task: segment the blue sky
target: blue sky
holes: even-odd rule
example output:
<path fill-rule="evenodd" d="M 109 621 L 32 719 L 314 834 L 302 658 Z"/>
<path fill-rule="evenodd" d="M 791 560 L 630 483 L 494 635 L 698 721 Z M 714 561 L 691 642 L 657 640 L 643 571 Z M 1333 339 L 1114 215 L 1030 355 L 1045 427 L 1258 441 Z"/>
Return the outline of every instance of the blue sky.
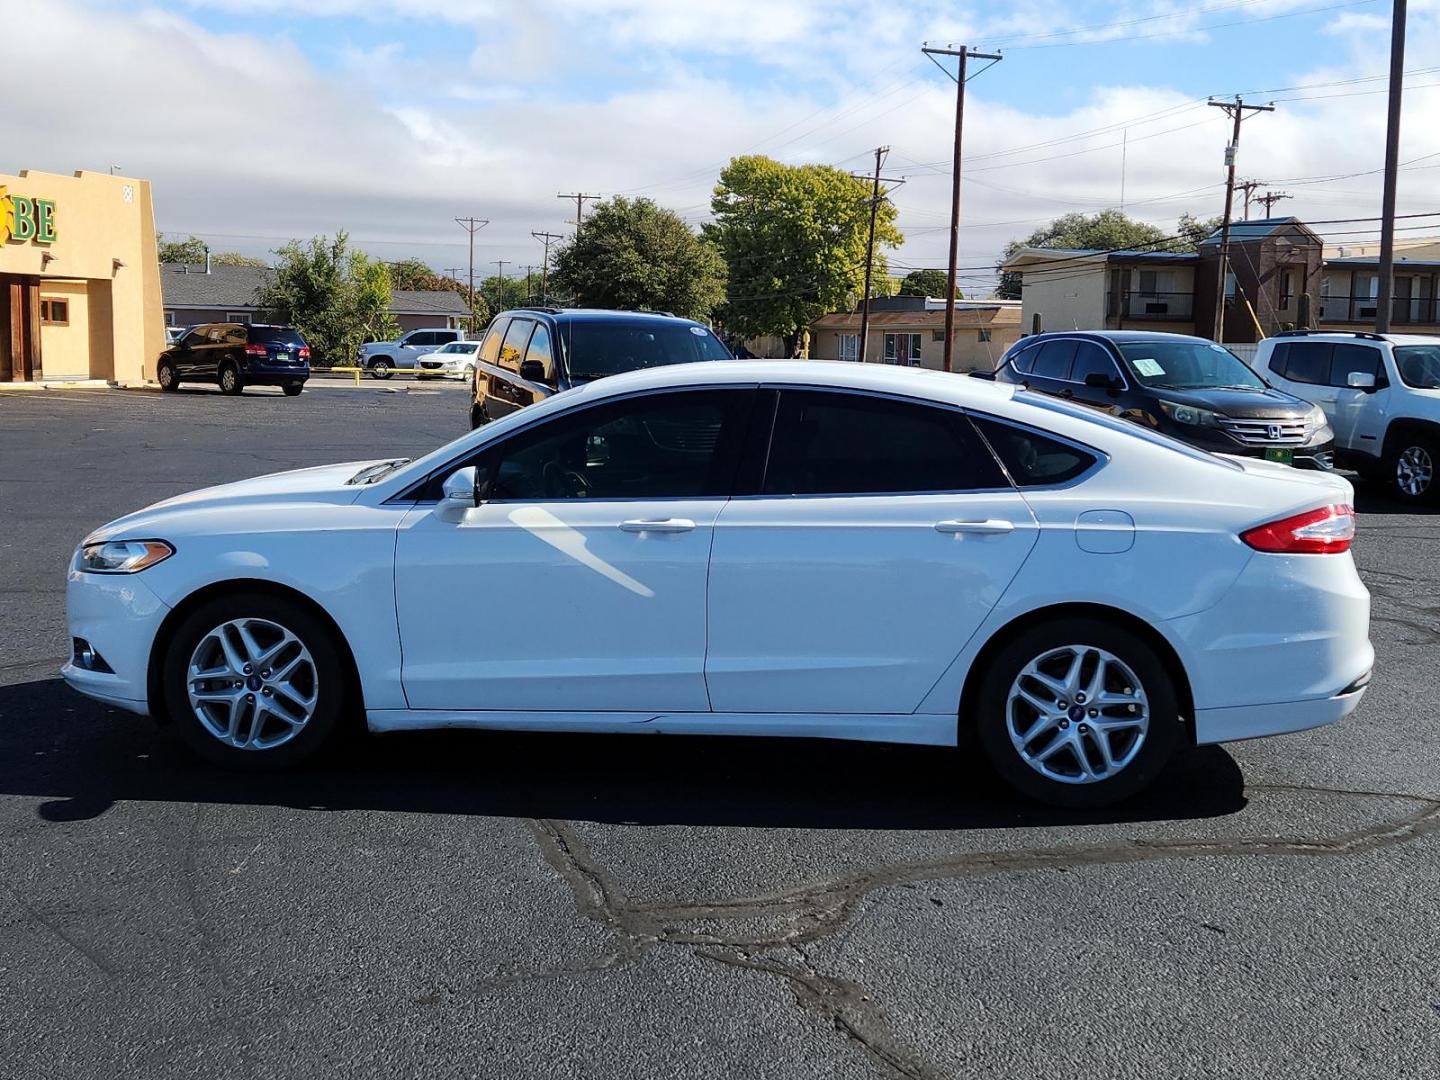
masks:
<path fill-rule="evenodd" d="M 1229 0 L 1113 3 L 766 0 L 158 0 L 145 5 L 111 0 L 0 0 L 5 25 L 36 21 L 54 47 L 10 58 L 0 72 L 0 93 L 13 102 L 45 88 L 47 110 L 12 122 L 0 170 L 120 166 L 154 181 L 161 229 L 205 235 L 213 246 L 263 254 L 288 238 L 347 229 L 366 248 L 389 259 L 417 255 L 442 270 L 459 264 L 465 248 L 454 215 L 490 217 L 479 253 L 520 266 L 540 260 L 530 231 L 565 229 L 564 191 L 645 194 L 701 222 L 717 170 L 731 155 L 752 151 L 862 170 L 876 144 L 892 147 L 886 173 L 910 178 L 894 195 L 907 241 L 895 265 L 939 265 L 944 255 L 952 86 L 918 51 L 923 39 L 1003 49 L 1006 59 L 970 85 L 962 264 L 991 262 L 1006 241 L 1061 213 L 1118 204 L 1123 179 L 1127 211 L 1168 227 L 1182 212 L 1217 213 L 1226 121 L 1204 96 L 1280 88 L 1278 112 L 1246 122 L 1240 173 L 1273 180 L 1296 197 L 1280 206 L 1310 220 L 1375 215 L 1381 155 L 1389 4 L 1381 0 Z M 1440 89 L 1440 0 L 1412 0 L 1405 138 L 1401 211 L 1440 210 Z"/>

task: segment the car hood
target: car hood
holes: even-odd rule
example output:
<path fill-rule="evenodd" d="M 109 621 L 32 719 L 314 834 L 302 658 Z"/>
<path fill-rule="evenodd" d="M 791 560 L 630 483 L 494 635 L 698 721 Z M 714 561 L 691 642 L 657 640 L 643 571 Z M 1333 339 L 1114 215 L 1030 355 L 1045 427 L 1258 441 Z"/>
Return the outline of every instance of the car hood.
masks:
<path fill-rule="evenodd" d="M 362 485 L 350 485 L 346 483 L 362 469 L 395 459 L 375 459 L 286 471 L 200 489 L 166 499 L 109 523 L 91 533 L 91 540 L 119 538 L 125 533 L 131 538 L 139 538 L 145 529 L 160 526 L 177 515 L 219 508 L 229 510 L 262 504 L 316 502 L 337 504 L 353 502 L 363 490 Z"/>
<path fill-rule="evenodd" d="M 1164 400 L 1208 410 L 1239 419 L 1264 418 L 1300 418 L 1311 412 L 1312 404 L 1272 387 L 1262 392 L 1230 389 L 1210 389 L 1182 390 L 1157 387 L 1148 387 L 1149 392 Z"/>

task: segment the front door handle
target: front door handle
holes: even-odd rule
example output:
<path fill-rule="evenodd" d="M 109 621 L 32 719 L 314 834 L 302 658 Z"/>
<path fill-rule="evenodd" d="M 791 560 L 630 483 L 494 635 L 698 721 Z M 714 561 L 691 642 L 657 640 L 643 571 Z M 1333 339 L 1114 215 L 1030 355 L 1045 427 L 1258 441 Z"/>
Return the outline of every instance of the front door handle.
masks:
<path fill-rule="evenodd" d="M 634 519 L 622 521 L 619 526 L 622 531 L 638 533 L 678 533 L 692 531 L 696 526 L 694 521 L 688 519 L 674 518 L 666 519 Z"/>
<path fill-rule="evenodd" d="M 987 519 L 983 520 L 947 520 L 936 522 L 934 528 L 939 532 L 951 534 L 969 533 L 998 535 L 1012 532 L 1015 527 L 1011 521 L 1000 519 Z"/>

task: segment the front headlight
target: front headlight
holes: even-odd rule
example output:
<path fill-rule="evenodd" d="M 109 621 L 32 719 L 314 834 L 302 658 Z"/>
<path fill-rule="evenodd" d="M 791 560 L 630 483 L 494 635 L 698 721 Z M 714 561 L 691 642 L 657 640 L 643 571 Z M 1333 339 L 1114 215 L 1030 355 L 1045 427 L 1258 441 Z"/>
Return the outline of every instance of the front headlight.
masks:
<path fill-rule="evenodd" d="M 1314 405 L 1304 419 L 1307 433 L 1315 432 L 1327 426 L 1328 422 L 1326 415 L 1318 405 Z"/>
<path fill-rule="evenodd" d="M 1218 413 L 1188 405 L 1161 400 L 1158 404 L 1166 416 L 1178 423 L 1191 426 L 1210 427 L 1217 426 Z"/>
<path fill-rule="evenodd" d="M 76 568 L 82 572 L 103 573 L 134 573 L 150 567 L 174 554 L 174 547 L 163 540 L 129 540 L 83 544 L 76 559 Z"/>

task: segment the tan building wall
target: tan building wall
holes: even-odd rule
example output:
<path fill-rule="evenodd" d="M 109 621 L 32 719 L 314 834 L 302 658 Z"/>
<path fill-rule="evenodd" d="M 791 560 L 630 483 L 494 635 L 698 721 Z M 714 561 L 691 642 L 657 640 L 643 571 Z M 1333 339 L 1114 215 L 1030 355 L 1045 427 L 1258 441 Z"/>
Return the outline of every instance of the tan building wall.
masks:
<path fill-rule="evenodd" d="M 33 349 L 33 377 L 86 377 L 136 381 L 153 376 L 155 360 L 165 343 L 151 189 L 148 181 L 83 171 L 69 176 L 23 170 L 18 176 L 0 176 L 0 305 L 12 304 L 8 318 L 0 319 L 8 333 L 0 336 L 0 379 L 19 377 L 16 348 Z M 14 198 L 53 205 L 54 238 L 16 236 Z M 13 312 L 52 295 L 70 301 L 69 326 L 39 326 L 37 319 L 21 326 Z M 38 342 L 20 339 L 38 327 Z"/>
<path fill-rule="evenodd" d="M 1092 265 L 1078 264 L 1063 271 L 1046 271 L 1039 267 L 1032 273 L 1023 275 L 1021 323 L 1027 333 L 1031 332 L 1036 314 L 1041 315 L 1041 330 L 1045 332 L 1066 330 L 1104 329 L 1106 321 L 1106 270 L 1103 258 Z"/>
<path fill-rule="evenodd" d="M 980 320 L 971 312 L 957 312 L 953 364 L 954 371 L 993 370 L 1005 352 L 1020 336 L 1019 312 L 1009 309 L 996 313 L 994 317 Z M 886 363 L 885 339 L 887 334 L 918 334 L 920 341 L 920 366 L 935 370 L 942 370 L 944 354 L 943 311 L 913 313 L 907 318 L 898 312 L 872 315 L 866 350 L 866 362 Z M 820 360 L 850 359 L 842 350 L 841 338 L 845 335 L 858 335 L 860 317 L 852 313 L 841 316 L 827 314 L 812 331 L 810 358 Z"/>

